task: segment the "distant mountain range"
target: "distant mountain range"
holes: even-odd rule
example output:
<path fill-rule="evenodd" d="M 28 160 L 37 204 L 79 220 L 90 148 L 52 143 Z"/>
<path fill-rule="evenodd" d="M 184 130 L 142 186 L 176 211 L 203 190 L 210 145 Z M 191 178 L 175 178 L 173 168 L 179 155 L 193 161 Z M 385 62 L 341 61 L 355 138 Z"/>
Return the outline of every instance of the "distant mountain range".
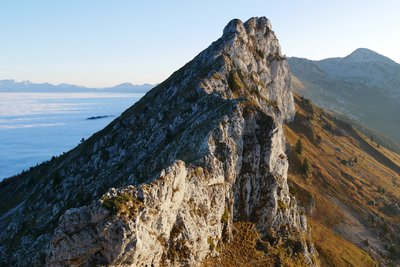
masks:
<path fill-rule="evenodd" d="M 294 57 L 289 59 L 289 63 L 293 76 L 293 84 L 295 91 L 306 97 L 311 99 L 320 106 L 345 115 L 364 124 L 368 127 L 383 133 L 398 143 L 400 142 L 400 64 L 388 58 L 368 49 L 360 48 L 344 58 L 332 58 L 316 61 Z"/>
<path fill-rule="evenodd" d="M 137 85 L 129 83 L 123 83 L 112 87 L 96 88 L 92 88 L 62 83 L 62 84 L 55 85 L 48 83 L 33 83 L 29 81 L 18 82 L 13 80 L 0 80 L 0 92 L 44 92 L 48 93 L 61 92 L 104 92 L 113 93 L 111 92 L 120 93 L 144 93 L 154 87 L 154 85 L 148 84 Z"/>

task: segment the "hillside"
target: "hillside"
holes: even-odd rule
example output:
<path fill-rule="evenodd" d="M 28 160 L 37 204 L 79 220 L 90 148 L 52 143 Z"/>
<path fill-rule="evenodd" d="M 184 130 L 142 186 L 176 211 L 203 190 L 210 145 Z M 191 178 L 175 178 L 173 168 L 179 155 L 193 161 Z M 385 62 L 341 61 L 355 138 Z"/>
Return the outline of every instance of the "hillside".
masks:
<path fill-rule="evenodd" d="M 370 130 L 366 132 L 376 136 L 381 141 L 389 146 L 394 147 L 399 153 L 400 149 L 400 117 L 397 115 L 400 114 L 400 65 L 386 57 L 367 49 L 357 49 L 348 56 L 341 58 L 332 58 L 316 61 L 300 58 L 290 58 L 289 61 L 292 73 L 295 77 L 294 90 L 300 94 L 312 100 L 321 107 L 331 110 L 344 115 L 367 126 Z M 379 131 L 388 137 L 380 136 Z M 394 142 L 387 141 L 391 138 Z"/>
<path fill-rule="evenodd" d="M 305 98 L 295 95 L 296 115 L 294 122 L 290 123 L 285 127 L 287 140 L 291 148 L 289 153 L 289 184 L 291 193 L 298 199 L 309 219 L 312 230 L 312 238 L 319 253 L 322 266 L 375 266 L 377 261 L 392 266 L 399 264 L 400 234 L 400 174 L 400 155 L 393 152 L 373 142 L 367 137 L 347 123 L 338 119 L 331 113 L 317 107 Z M 300 155 L 296 150 L 296 143 L 301 139 L 302 149 Z M 309 168 L 304 166 L 304 159 L 307 159 Z"/>

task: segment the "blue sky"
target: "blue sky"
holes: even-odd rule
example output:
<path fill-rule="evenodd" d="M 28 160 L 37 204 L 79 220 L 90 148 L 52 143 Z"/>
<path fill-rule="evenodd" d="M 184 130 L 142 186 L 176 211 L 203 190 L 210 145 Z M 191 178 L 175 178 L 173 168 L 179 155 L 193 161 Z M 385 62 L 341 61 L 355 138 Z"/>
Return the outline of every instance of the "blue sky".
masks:
<path fill-rule="evenodd" d="M 96 87 L 115 85 L 123 82 L 142 83 L 159 83 L 222 35 L 223 28 L 231 18 L 247 19 L 253 16 L 265 16 L 269 18 L 280 41 L 284 55 L 317 59 L 347 55 L 360 46 L 369 48 L 400 62 L 400 17 L 398 13 L 400 9 L 400 0 L 379 1 L 365 0 L 312 1 L 308 0 L 296 1 L 258 1 L 254 0 L 240 1 L 235 0 L 225 1 L 184 1 L 172 0 L 168 1 L 78 0 L 1 0 L 0 7 L 0 79 L 30 80 L 34 82 L 69 83 Z"/>

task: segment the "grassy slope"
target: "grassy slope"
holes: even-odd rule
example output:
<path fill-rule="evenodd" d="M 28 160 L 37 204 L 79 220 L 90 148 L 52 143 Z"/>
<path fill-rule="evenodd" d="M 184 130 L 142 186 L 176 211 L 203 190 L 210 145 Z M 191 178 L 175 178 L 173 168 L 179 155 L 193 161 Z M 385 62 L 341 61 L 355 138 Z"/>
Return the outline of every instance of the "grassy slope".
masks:
<path fill-rule="evenodd" d="M 205 260 L 202 264 L 203 267 L 230 267 L 234 266 L 249 267 L 273 267 L 277 266 L 294 267 L 307 266 L 303 258 L 291 249 L 288 249 L 288 244 L 284 244 L 283 242 L 278 242 L 272 245 L 268 242 L 261 239 L 259 234 L 256 229 L 254 224 L 249 222 L 236 222 L 233 226 L 233 238 L 228 242 L 224 242 L 210 241 L 209 244 L 219 253 L 219 257 L 211 257 Z"/>
<path fill-rule="evenodd" d="M 398 171 L 400 160 L 399 155 L 371 141 L 364 135 L 343 122 L 296 95 L 295 99 L 297 112 L 295 121 L 285 126 L 287 141 L 292 148 L 288 153 L 290 162 L 289 179 L 290 190 L 308 215 L 312 238 L 319 255 L 319 263 L 323 266 L 377 266 L 379 260 L 389 265 L 395 265 L 397 247 L 389 246 L 399 237 L 392 234 L 394 230 L 387 226 L 400 224 L 400 215 L 389 214 L 382 209 L 392 203 L 400 201 L 400 179 Z M 251 223 L 237 222 L 234 228 L 233 239 L 230 243 L 215 242 L 215 249 L 220 252 L 219 257 L 211 258 L 203 262 L 203 266 L 300 266 L 304 264 L 300 259 L 292 257 L 283 247 L 272 246 L 261 240 Z M 302 162 L 306 157 L 312 168 L 308 176 L 302 172 Z M 293 148 L 300 138 L 304 147 L 300 156 Z M 355 157 L 357 157 L 357 163 L 345 164 Z M 387 255 L 380 254 L 379 250 L 384 251 Z"/>
<path fill-rule="evenodd" d="M 399 238 L 393 226 L 399 225 L 400 217 L 393 205 L 400 202 L 400 179 L 399 174 L 400 156 L 372 142 L 365 136 L 348 125 L 334 118 L 329 114 L 296 96 L 296 120 L 286 126 L 286 134 L 288 143 L 293 147 L 299 138 L 304 146 L 301 156 L 292 149 L 289 153 L 290 166 L 289 177 L 292 192 L 298 199 L 310 218 L 310 224 L 313 229 L 312 235 L 316 246 L 319 251 L 322 265 L 331 266 L 375 266 L 374 259 L 389 262 L 397 257 L 394 252 L 398 249 Z M 306 157 L 311 164 L 311 172 L 307 175 L 302 172 L 302 162 Z M 387 256 L 382 255 L 379 251 L 386 251 Z M 357 156 L 357 163 L 350 161 Z"/>
<path fill-rule="evenodd" d="M 318 263 L 322 266 L 376 266 L 382 261 L 389 266 L 396 266 L 399 237 L 392 226 L 400 224 L 400 214 L 389 213 L 385 208 L 400 200 L 400 179 L 398 170 L 400 163 L 399 155 L 371 141 L 364 135 L 350 126 L 296 95 L 295 99 L 297 112 L 295 121 L 285 126 L 287 140 L 292 148 L 288 153 L 290 163 L 289 178 L 290 192 L 295 195 L 300 205 L 307 215 L 313 241 L 319 253 Z M 253 224 L 245 222 L 235 222 L 232 241 L 227 243 L 216 241 L 209 242 L 220 253 L 218 257 L 212 257 L 203 262 L 203 266 L 303 266 L 304 262 L 279 245 L 272 245 L 260 239 Z M 307 158 L 312 168 L 308 174 L 303 174 L 302 163 Z M 301 155 L 293 150 L 298 139 L 302 139 L 303 149 Z M 350 161 L 354 160 L 357 156 L 357 162 Z"/>

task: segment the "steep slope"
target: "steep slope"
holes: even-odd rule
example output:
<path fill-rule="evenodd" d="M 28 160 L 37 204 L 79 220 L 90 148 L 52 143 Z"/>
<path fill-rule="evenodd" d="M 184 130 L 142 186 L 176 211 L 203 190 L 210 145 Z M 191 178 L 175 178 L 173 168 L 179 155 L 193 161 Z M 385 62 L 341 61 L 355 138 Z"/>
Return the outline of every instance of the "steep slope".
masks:
<path fill-rule="evenodd" d="M 207 258 L 219 255 L 218 250 L 235 238 L 235 225 L 241 222 L 249 222 L 259 234 L 262 242 L 283 251 L 287 261 L 307 265 L 316 265 L 316 256 L 307 229 L 306 217 L 298 212 L 296 200 L 289 194 L 287 180 L 288 161 L 285 155 L 285 143 L 282 122 L 293 118 L 294 108 L 287 62 L 281 53 L 278 41 L 267 18 L 253 18 L 244 23 L 233 19 L 224 29 L 223 36 L 165 81 L 146 94 L 143 98 L 104 129 L 68 153 L 0 184 L 0 258 L 3 264 L 26 266 L 36 265 L 61 266 L 106 265 L 156 266 L 160 265 L 197 266 Z"/>
<path fill-rule="evenodd" d="M 320 106 L 338 112 L 345 114 L 367 126 L 383 133 L 398 143 L 400 143 L 400 102 L 400 65 L 386 57 L 380 55 L 368 49 L 358 49 L 349 55 L 343 58 L 332 58 L 319 61 L 315 61 L 299 58 L 290 58 L 289 62 L 293 75 L 297 77 L 301 83 L 294 86 L 294 90 L 316 102 Z"/>
<path fill-rule="evenodd" d="M 295 195 L 308 217 L 312 228 L 312 238 L 319 253 L 322 265 L 327 266 L 375 266 L 378 261 L 380 265 L 397 266 L 400 260 L 398 253 L 400 246 L 400 209 L 398 205 L 400 201 L 400 155 L 379 146 L 347 123 L 340 120 L 330 113 L 315 106 L 308 100 L 297 95 L 295 99 L 296 107 L 296 115 L 295 120 L 286 126 L 286 135 L 292 149 L 289 153 L 289 182 L 291 194 Z M 301 139 L 302 149 L 295 149 L 297 141 Z M 307 158 L 309 168 L 304 167 L 304 162 Z"/>

